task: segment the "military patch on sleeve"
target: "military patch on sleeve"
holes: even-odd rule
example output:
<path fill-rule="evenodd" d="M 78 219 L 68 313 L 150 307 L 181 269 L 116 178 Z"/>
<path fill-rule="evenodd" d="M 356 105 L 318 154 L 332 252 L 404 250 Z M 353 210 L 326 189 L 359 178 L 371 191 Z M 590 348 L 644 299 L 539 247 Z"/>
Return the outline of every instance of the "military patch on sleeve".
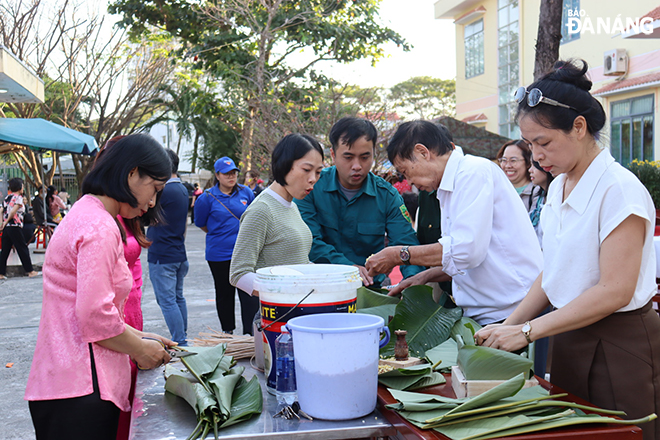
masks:
<path fill-rule="evenodd" d="M 405 205 L 406 204 L 404 204 L 400 206 L 400 210 L 405 219 L 410 223 L 412 223 L 412 220 L 408 211 Z"/>

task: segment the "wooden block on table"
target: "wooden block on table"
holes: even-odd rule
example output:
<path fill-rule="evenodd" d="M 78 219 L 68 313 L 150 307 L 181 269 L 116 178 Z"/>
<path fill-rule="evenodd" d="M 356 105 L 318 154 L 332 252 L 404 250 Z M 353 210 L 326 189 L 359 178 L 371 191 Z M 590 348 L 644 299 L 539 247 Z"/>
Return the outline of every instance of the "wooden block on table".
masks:
<path fill-rule="evenodd" d="M 404 368 L 420 364 L 424 362 L 423 360 L 415 357 L 410 357 L 404 361 L 400 361 L 393 359 L 380 359 L 378 364 L 385 365 L 389 365 L 395 368 Z"/>
<path fill-rule="evenodd" d="M 452 366 L 451 380 L 452 386 L 457 398 L 476 396 L 485 392 L 506 381 L 503 380 L 467 380 L 458 366 Z M 523 388 L 528 388 L 539 384 L 535 377 L 526 381 Z"/>

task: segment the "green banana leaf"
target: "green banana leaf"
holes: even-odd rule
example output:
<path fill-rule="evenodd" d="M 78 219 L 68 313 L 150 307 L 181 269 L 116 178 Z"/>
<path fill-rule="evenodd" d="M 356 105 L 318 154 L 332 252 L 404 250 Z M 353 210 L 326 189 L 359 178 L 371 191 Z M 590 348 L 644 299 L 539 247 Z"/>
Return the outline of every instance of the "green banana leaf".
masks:
<path fill-rule="evenodd" d="M 450 335 L 455 341 L 458 341 L 458 335 L 460 335 L 462 339 L 463 345 L 475 345 L 474 334 L 483 327 L 472 319 L 468 317 L 463 316 L 460 320 L 455 323 L 451 330 Z"/>
<path fill-rule="evenodd" d="M 467 423 L 444 426 L 433 429 L 454 440 L 464 440 L 473 439 L 477 437 L 484 437 L 489 438 L 501 431 L 525 426 L 552 420 L 574 414 L 573 410 L 567 410 L 556 414 L 540 417 L 529 416 L 521 414 L 509 416 L 492 417 L 487 419 L 477 420 Z"/>
<path fill-rule="evenodd" d="M 519 374 L 524 374 L 526 378 L 530 378 L 533 365 L 533 361 L 520 355 L 489 347 L 469 345 L 466 344 L 458 350 L 457 363 L 466 379 L 471 380 L 507 380 Z"/>
<path fill-rule="evenodd" d="M 409 390 L 414 390 L 442 384 L 446 383 L 446 380 L 442 373 L 432 371 L 430 376 L 424 376 L 418 381 L 405 389 Z"/>
<path fill-rule="evenodd" d="M 396 309 L 396 305 L 392 304 L 383 305 L 374 307 L 359 309 L 358 308 L 357 313 L 368 314 L 372 315 L 379 316 L 383 319 L 385 323 L 389 322 L 390 318 L 394 316 Z"/>
<path fill-rule="evenodd" d="M 203 414 L 208 410 L 217 409 L 217 403 L 214 396 L 210 393 L 199 383 L 192 383 L 186 378 L 180 375 L 173 374 L 166 380 L 165 389 L 173 394 L 183 398 L 195 411 L 198 417 Z"/>
<path fill-rule="evenodd" d="M 432 369 L 430 365 L 426 364 L 422 364 L 404 368 L 398 368 L 385 373 L 379 374 L 378 378 L 380 383 L 389 388 L 401 390 L 409 389 L 425 378 L 432 378 Z"/>
<path fill-rule="evenodd" d="M 642 418 L 631 420 L 624 420 L 601 416 L 595 414 L 575 415 L 554 420 L 551 420 L 515 428 L 510 428 L 498 431 L 495 435 L 482 435 L 475 437 L 471 437 L 472 440 L 482 440 L 500 437 L 505 437 L 522 434 L 563 427 L 585 424 L 596 424 L 601 423 L 627 425 L 640 425 L 656 419 L 657 415 L 655 413 Z"/>
<path fill-rule="evenodd" d="M 448 412 L 445 416 L 450 415 L 454 413 L 466 411 L 470 409 L 481 407 L 490 403 L 495 402 L 501 399 L 514 396 L 516 394 L 523 388 L 525 379 L 522 373 L 516 376 L 479 395 L 473 397 Z M 433 422 L 435 420 L 428 420 L 427 423 Z"/>
<path fill-rule="evenodd" d="M 455 339 L 450 338 L 441 344 L 431 349 L 426 351 L 425 357 L 430 364 L 434 366 L 436 371 L 440 371 L 444 373 L 451 373 L 451 367 L 457 365 L 458 348 Z"/>
<path fill-rule="evenodd" d="M 237 383 L 238 383 L 245 369 L 244 367 L 238 367 L 223 373 L 219 368 L 207 379 L 217 400 L 222 421 L 230 418 L 230 411 L 232 403 L 232 396 Z"/>
<path fill-rule="evenodd" d="M 263 400 L 262 391 L 257 376 L 253 376 L 250 382 L 241 376 L 233 394 L 230 412 L 230 417 L 222 423 L 221 427 L 226 427 L 248 419 L 254 414 L 261 414 L 263 407 Z"/>
<path fill-rule="evenodd" d="M 433 300 L 431 287 L 425 286 L 412 286 L 402 291 L 402 299 L 396 306 L 396 312 L 388 326 L 393 336 L 395 330 L 408 330 L 406 338 L 411 356 L 423 358 L 428 350 L 440 344 L 448 339 L 450 331 L 454 324 L 462 315 L 462 309 L 458 308 L 448 309 L 440 306 Z M 395 337 L 391 337 L 391 342 L 381 349 L 380 354 L 384 357 L 394 356 Z"/>
<path fill-rule="evenodd" d="M 201 378 L 211 373 L 216 369 L 223 358 L 226 348 L 226 344 L 220 344 L 212 347 L 186 347 L 186 350 L 192 352 L 197 353 L 197 355 L 184 357 L 181 359 L 183 363 L 188 369 L 198 380 L 201 384 L 203 381 Z"/>
<path fill-rule="evenodd" d="M 380 306 L 391 304 L 392 305 L 396 305 L 400 301 L 399 298 L 387 295 L 388 291 L 384 289 L 372 290 L 363 286 L 357 289 L 357 297 L 356 306 L 358 310 Z"/>

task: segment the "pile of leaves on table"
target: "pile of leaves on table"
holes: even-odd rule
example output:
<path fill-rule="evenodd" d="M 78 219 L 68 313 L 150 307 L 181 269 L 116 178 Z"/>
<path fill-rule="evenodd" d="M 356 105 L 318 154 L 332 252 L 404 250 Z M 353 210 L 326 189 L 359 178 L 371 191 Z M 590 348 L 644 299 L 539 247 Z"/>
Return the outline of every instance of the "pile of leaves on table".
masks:
<path fill-rule="evenodd" d="M 524 388 L 525 379 L 523 373 L 515 377 L 480 395 L 470 398 L 453 399 L 437 395 L 394 390 L 389 390 L 398 403 L 386 406 L 397 411 L 410 422 L 422 429 L 433 429 L 454 440 L 484 439 L 508 436 L 575 425 L 601 423 L 635 425 L 645 423 L 656 418 L 655 414 L 637 420 L 622 420 L 596 414 L 587 414 L 581 410 L 621 416 L 626 414 L 619 411 L 603 410 L 557 399 L 567 394 L 548 395 L 548 391 L 539 386 Z"/>
<path fill-rule="evenodd" d="M 187 440 L 205 438 L 212 430 L 217 440 L 219 429 L 248 419 L 254 414 L 260 414 L 263 406 L 263 400 L 261 387 L 255 375 L 249 382 L 243 377 L 244 367 L 237 367 L 233 357 L 225 355 L 226 345 L 220 344 L 214 347 L 186 347 L 186 351 L 197 353 L 197 355 L 181 358 L 188 372 L 167 365 L 165 371 L 166 381 L 165 386 L 166 390 L 185 399 L 195 411 L 199 422 Z"/>
<path fill-rule="evenodd" d="M 423 358 L 429 363 L 405 368 L 399 368 L 379 375 L 379 382 L 384 385 L 398 402 L 387 407 L 397 411 L 410 422 L 422 429 L 433 429 L 454 440 L 487 439 L 533 432 L 572 425 L 600 423 L 635 425 L 645 423 L 658 417 L 654 414 L 635 420 L 622 420 L 593 413 L 623 416 L 624 412 L 598 409 L 560 400 L 565 394 L 550 395 L 542 386 L 524 388 L 525 380 L 533 375 L 529 350 L 513 353 L 475 345 L 473 334 L 482 327 L 473 320 L 462 316 L 462 309 L 455 307 L 444 297 L 437 303 L 433 301 L 431 288 L 426 286 L 414 286 L 404 290 L 400 299 L 362 288 L 358 290 L 357 312 L 381 316 L 388 322 L 391 333 L 398 329 L 407 330 L 407 340 L 411 356 Z M 457 364 L 468 380 L 505 380 L 502 384 L 478 396 L 454 399 L 437 395 L 403 391 L 423 388 L 446 382 L 441 372 L 449 373 Z M 392 356 L 394 352 L 394 341 L 381 349 L 381 357 Z"/>

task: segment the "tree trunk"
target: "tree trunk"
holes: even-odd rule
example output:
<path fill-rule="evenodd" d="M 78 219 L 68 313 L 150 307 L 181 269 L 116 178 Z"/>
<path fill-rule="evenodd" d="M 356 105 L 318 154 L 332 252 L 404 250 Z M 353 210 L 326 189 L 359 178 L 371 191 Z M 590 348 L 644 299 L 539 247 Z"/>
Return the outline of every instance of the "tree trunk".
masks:
<path fill-rule="evenodd" d="M 561 37 L 562 14 L 563 0 L 541 0 L 539 19 L 539 24 L 537 36 L 534 75 L 535 81 L 545 74 L 549 72 L 559 57 L 559 48 Z"/>
<path fill-rule="evenodd" d="M 196 129 L 195 131 L 195 136 L 193 148 L 193 152 L 191 160 L 191 173 L 195 173 L 196 171 L 196 163 L 198 158 L 198 154 L 199 138 L 200 136 Z"/>

